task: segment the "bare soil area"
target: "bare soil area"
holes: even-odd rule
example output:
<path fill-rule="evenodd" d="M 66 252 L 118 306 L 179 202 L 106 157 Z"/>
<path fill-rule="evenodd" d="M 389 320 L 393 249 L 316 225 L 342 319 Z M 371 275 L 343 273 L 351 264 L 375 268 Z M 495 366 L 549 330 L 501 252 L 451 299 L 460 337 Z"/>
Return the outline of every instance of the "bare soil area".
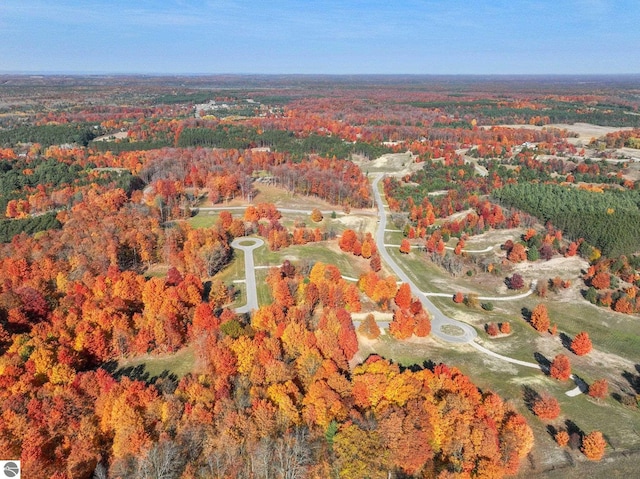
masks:
<path fill-rule="evenodd" d="M 530 125 L 526 124 L 520 125 L 512 124 L 499 126 L 516 129 L 530 129 L 539 131 L 553 128 L 562 130 L 566 130 L 570 134 L 577 134 L 577 137 L 571 137 L 567 139 L 568 142 L 575 144 L 579 142 L 586 144 L 593 138 L 599 138 L 604 136 L 608 133 L 619 131 L 625 131 L 634 129 L 629 127 L 614 127 L 602 126 L 584 123 L 577 123 L 573 124 L 551 124 L 542 126 Z M 491 126 L 484 126 L 484 128 L 491 128 Z"/>
<path fill-rule="evenodd" d="M 114 141 L 118 139 L 123 139 L 127 138 L 129 132 L 125 131 L 123 132 L 118 132 L 109 134 L 94 138 L 93 142 L 94 141 Z"/>
<path fill-rule="evenodd" d="M 415 162 L 415 156 L 410 152 L 400 153 L 386 154 L 374 160 L 370 160 L 354 155 L 353 162 L 360 167 L 362 171 L 366 173 L 371 172 L 385 172 L 393 174 L 402 175 L 408 174 L 421 169 L 424 165 Z"/>

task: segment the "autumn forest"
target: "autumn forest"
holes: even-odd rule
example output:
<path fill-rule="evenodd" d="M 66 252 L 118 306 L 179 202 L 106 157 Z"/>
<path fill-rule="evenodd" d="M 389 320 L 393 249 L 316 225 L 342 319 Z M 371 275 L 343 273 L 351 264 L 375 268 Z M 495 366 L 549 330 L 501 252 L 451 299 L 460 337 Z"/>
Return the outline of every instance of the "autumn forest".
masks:
<path fill-rule="evenodd" d="M 358 479 L 547 477 L 631 477 L 640 452 L 640 80 L 636 77 L 477 77 L 309 76 L 131 77 L 2 75 L 0 85 L 0 459 L 20 460 L 24 478 Z"/>

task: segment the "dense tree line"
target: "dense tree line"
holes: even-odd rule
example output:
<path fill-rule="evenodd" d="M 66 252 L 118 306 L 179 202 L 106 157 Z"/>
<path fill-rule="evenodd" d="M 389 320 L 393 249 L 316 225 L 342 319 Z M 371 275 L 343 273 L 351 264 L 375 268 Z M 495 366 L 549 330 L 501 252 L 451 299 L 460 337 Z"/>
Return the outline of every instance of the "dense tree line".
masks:
<path fill-rule="evenodd" d="M 52 195 L 55 191 L 68 187 L 79 188 L 94 183 L 100 185 L 111 185 L 116 188 L 123 188 L 128 194 L 142 187 L 141 180 L 126 170 L 112 171 L 105 170 L 99 171 L 92 170 L 94 165 L 89 163 L 84 166 L 73 160 L 69 163 L 59 159 L 37 156 L 32 158 L 20 158 L 13 160 L 0 160 L 0 213 L 4 215 L 9 202 L 13 200 L 23 200 L 27 201 Z M 44 212 L 40 206 L 35 204 L 34 214 Z M 48 206 L 55 207 L 55 203 Z"/>
<path fill-rule="evenodd" d="M 51 229 L 57 229 L 61 228 L 61 224 L 56 218 L 56 212 L 51 212 L 45 214 L 29 218 L 15 219 L 0 220 L 0 243 L 10 242 L 15 236 L 21 233 L 31 234 Z"/>
<path fill-rule="evenodd" d="M 622 254 L 632 254 L 640 250 L 640 191 L 607 191 L 600 193 L 550 184 L 522 183 L 517 185 L 509 185 L 492 193 L 494 197 L 507 205 L 515 207 L 538 217 L 543 221 L 550 221 L 557 227 L 566 232 L 568 236 L 574 239 L 583 238 L 598 248 L 607 256 L 618 256 Z"/>
<path fill-rule="evenodd" d="M 100 134 L 101 130 L 94 127 L 94 125 L 84 123 L 60 124 L 58 125 L 50 124 L 38 126 L 21 126 L 0 132 L 0 145 L 9 146 L 15 146 L 20 143 L 38 143 L 43 146 L 57 145 L 71 143 L 79 144 L 83 146 L 87 146 L 89 142 Z"/>
<path fill-rule="evenodd" d="M 260 132 L 253 128 L 234 125 L 220 125 L 213 129 L 207 128 L 185 128 L 180 134 L 178 141 L 178 147 L 191 147 L 195 146 L 234 149 L 243 149 L 259 147 L 269 147 L 274 151 L 285 152 L 289 153 L 293 159 L 300 159 L 311 153 L 326 157 L 348 158 L 352 153 L 363 154 L 370 157 L 377 157 L 392 150 L 383 146 L 359 142 L 354 144 L 346 142 L 335 136 L 325 136 L 314 134 L 303 137 L 297 137 L 292 131 L 276 130 L 265 130 Z"/>
<path fill-rule="evenodd" d="M 578 122 L 589 123 L 606 126 L 630 125 L 636 127 L 640 126 L 640 117 L 628 114 L 632 109 L 626 105 L 606 103 L 597 104 L 587 109 L 583 103 L 570 101 L 560 101 L 552 99 L 529 102 L 519 102 L 514 99 L 457 99 L 426 101 L 413 101 L 406 103 L 414 107 L 426 109 L 437 109 L 459 118 L 470 117 L 476 118 L 480 124 L 512 124 L 533 123 L 542 125 L 556 123 L 572 124 Z"/>
<path fill-rule="evenodd" d="M 170 146 L 172 146 L 170 142 L 166 140 L 152 140 L 148 141 L 93 141 L 89 144 L 90 148 L 94 149 L 100 152 L 110 152 L 116 154 L 123 152 L 134 151 L 141 151 L 159 149 Z"/>

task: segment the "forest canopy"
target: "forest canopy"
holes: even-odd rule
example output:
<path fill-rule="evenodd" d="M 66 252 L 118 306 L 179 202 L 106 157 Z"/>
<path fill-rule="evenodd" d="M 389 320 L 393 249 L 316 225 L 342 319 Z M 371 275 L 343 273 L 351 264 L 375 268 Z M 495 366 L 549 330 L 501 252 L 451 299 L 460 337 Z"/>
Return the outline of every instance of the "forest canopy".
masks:
<path fill-rule="evenodd" d="M 601 250 L 604 255 L 609 256 L 630 255 L 640 250 L 640 190 L 622 191 L 609 190 L 602 192 L 597 192 L 551 184 L 522 183 L 515 185 L 509 185 L 492 193 L 494 197 L 508 206 L 515 207 L 538 217 L 544 221 L 551 221 L 553 225 L 563 230 L 572 238 L 583 238 Z"/>

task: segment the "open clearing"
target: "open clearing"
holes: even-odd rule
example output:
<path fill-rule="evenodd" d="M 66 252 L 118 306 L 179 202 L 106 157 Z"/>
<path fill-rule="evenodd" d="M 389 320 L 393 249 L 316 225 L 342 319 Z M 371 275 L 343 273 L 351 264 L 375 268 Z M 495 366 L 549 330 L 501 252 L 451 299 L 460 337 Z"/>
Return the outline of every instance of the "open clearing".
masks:
<path fill-rule="evenodd" d="M 585 145 L 593 138 L 597 139 L 604 136 L 609 133 L 632 130 L 634 128 L 628 127 L 614 127 L 602 126 L 585 123 L 577 123 L 573 124 L 552 124 L 540 126 L 525 124 L 513 124 L 500 125 L 498 126 L 516 129 L 530 129 L 540 131 L 547 129 L 553 129 L 566 130 L 570 134 L 576 134 L 578 137 L 571 137 L 567 138 L 567 142 L 575 144 L 580 142 Z M 484 126 L 481 128 L 491 128 L 491 126 Z"/>
<path fill-rule="evenodd" d="M 622 315 L 590 304 L 583 299 L 581 291 L 585 287 L 580 277 L 589 264 L 578 257 L 567 258 L 557 255 L 549 261 L 526 262 L 515 264 L 505 261 L 506 253 L 498 247 L 509 239 L 518 240 L 524 229 L 492 230 L 468 239 L 465 248 L 476 250 L 491 249 L 480 254 L 467 254 L 495 264 L 493 273 L 476 272 L 470 276 L 464 273 L 455 278 L 427 260 L 426 253 L 415 248 L 406 256 L 393 247 L 387 250 L 423 291 L 453 294 L 457 291 L 474 292 L 481 296 L 507 296 L 519 293 L 507 289 L 504 279 L 516 272 L 522 274 L 527 285 L 534 281 L 546 281 L 557 276 L 572 282 L 570 287 L 542 298 L 534 295 L 511 301 L 496 301 L 491 312 L 456 304 L 449 298 L 433 298 L 433 303 L 446 314 L 473 326 L 480 332 L 478 342 L 491 351 L 522 361 L 544 363 L 560 353 L 569 355 L 573 372 L 588 383 L 601 378 L 607 378 L 611 395 L 599 403 L 582 394 L 571 399 L 565 393 L 576 387 L 573 382 L 560 383 L 544 375 L 542 371 L 523 367 L 480 353 L 469 345 L 452 346 L 432 337 L 397 341 L 385 332 L 376 341 L 359 337 L 359 350 L 351 365 L 362 362 L 371 354 L 377 354 L 404 365 L 426 366 L 442 362 L 457 367 L 481 388 L 494 390 L 514 404 L 526 417 L 534 430 L 536 445 L 519 477 L 571 477 L 570 472 L 595 470 L 579 451 L 558 449 L 546 426 L 564 427 L 565 421 L 571 421 L 587 432 L 597 429 L 604 433 L 610 446 L 607 457 L 640 449 L 640 418 L 636 411 L 623 406 L 611 394 L 629 394 L 633 391 L 624 374 L 636 374 L 640 359 L 640 323 L 636 316 Z M 274 253 L 265 246 L 255 250 L 255 266 L 279 266 L 286 258 L 299 267 L 318 261 L 336 265 L 345 276 L 356 278 L 368 270 L 368 261 L 340 251 L 337 238 L 321 242 L 287 247 Z M 302 221 L 338 234 L 347 228 L 362 232 L 375 232 L 377 222 L 372 210 L 359 210 L 332 218 L 328 215 L 316 225 L 305 214 L 283 212 L 282 223 L 288 225 Z M 541 421 L 528 410 L 523 396 L 526 388 L 549 393 L 561 403 L 562 416 L 551 423 Z M 291 197 L 282 188 L 261 185 L 262 193 L 254 198 L 254 202 L 268 201 L 280 208 L 333 210 L 321 201 Z M 565 336 L 537 333 L 523 318 L 522 310 L 530 310 L 542 301 L 547 305 L 551 320 Z M 595 350 L 583 357 L 574 356 L 563 341 L 584 330 L 589 331 Z M 231 264 L 217 276 L 228 284 L 235 279 L 243 279 L 242 254 L 238 252 Z M 389 155 L 385 160 L 373 163 L 376 168 L 397 172 L 402 171 L 407 155 Z M 483 330 L 488 322 L 502 323 L 506 321 L 511 324 L 512 334 L 491 338 Z M 269 270 L 257 270 L 259 303 L 266 304 L 272 300 L 264 279 Z M 354 321 L 362 320 L 368 312 L 374 312 L 379 321 L 389 321 L 390 315 L 375 310 L 375 305 L 363 299 L 363 312 L 353 316 Z M 384 241 L 393 244 L 402 240 L 401 232 L 388 231 Z M 241 292 L 235 304 L 241 304 L 244 297 L 244 283 L 235 285 Z M 562 470 L 565 475 L 553 476 L 553 468 Z M 228 205 L 243 206 L 237 198 Z M 196 226 L 198 219 L 201 214 L 190 220 Z M 232 210 L 234 217 L 242 210 Z"/>

